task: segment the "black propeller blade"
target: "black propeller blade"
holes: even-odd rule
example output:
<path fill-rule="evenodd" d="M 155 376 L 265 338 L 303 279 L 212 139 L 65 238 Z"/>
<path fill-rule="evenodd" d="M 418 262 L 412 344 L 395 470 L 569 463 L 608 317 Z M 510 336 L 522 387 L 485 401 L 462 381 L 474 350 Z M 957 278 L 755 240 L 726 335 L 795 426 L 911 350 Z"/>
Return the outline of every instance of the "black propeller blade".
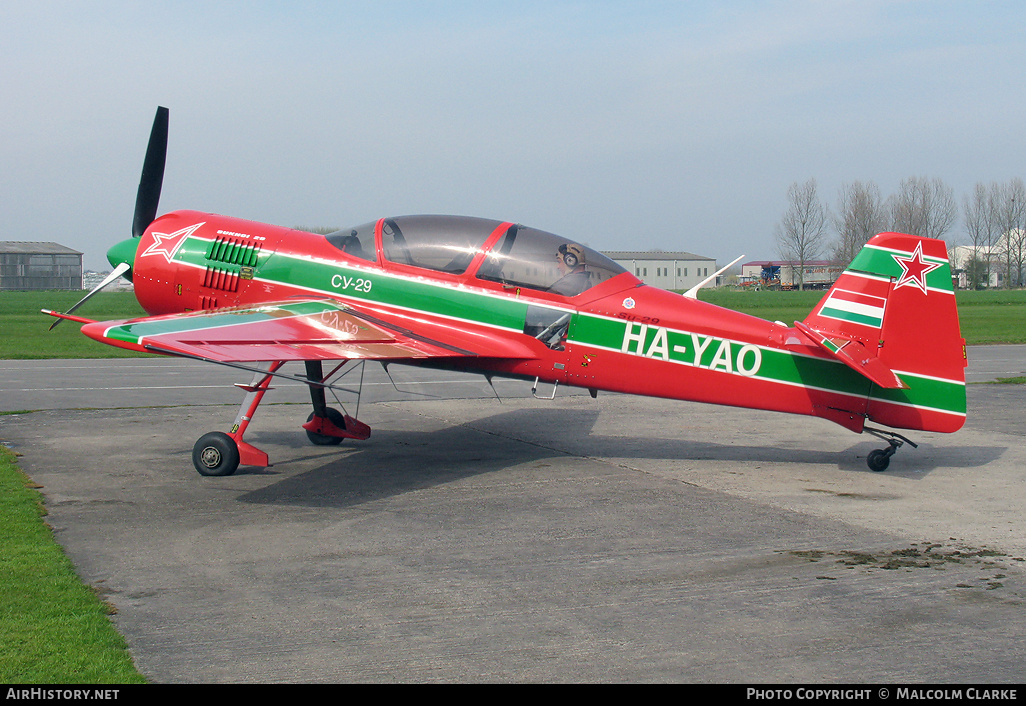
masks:
<path fill-rule="evenodd" d="M 134 238 L 117 244 L 108 251 L 108 259 L 115 267 L 112 273 L 65 313 L 70 313 L 76 310 L 95 294 L 122 276 L 131 279 L 130 273 L 134 260 L 134 255 L 140 238 L 151 223 L 155 220 L 160 197 L 165 167 L 168 137 L 169 111 L 164 107 L 158 107 L 152 127 L 137 195 L 132 234 Z M 58 318 L 51 326 L 51 331 L 65 319 Z"/>
<path fill-rule="evenodd" d="M 138 191 L 132 231 L 133 237 L 139 238 L 156 217 L 165 169 L 168 135 L 169 111 L 164 107 L 158 107 L 154 120 L 146 153 Z"/>

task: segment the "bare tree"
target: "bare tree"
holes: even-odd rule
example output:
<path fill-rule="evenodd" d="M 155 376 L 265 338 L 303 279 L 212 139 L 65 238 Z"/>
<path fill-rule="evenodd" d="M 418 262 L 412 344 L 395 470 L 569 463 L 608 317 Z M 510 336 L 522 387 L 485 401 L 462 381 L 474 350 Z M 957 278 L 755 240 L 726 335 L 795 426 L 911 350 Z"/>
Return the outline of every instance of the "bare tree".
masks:
<path fill-rule="evenodd" d="M 932 238 L 942 238 L 958 219 L 958 207 L 952 190 L 939 179 L 928 179 L 924 177 L 912 177 L 902 181 L 898 193 L 888 199 L 892 227 L 897 231 Z"/>
<path fill-rule="evenodd" d="M 1026 230 L 1020 227 L 1007 231 L 1004 235 L 1005 260 L 1007 269 L 1007 287 L 1022 287 L 1026 284 Z"/>
<path fill-rule="evenodd" d="M 1022 232 L 1026 226 L 1026 186 L 1020 178 L 1014 178 L 1008 184 L 995 185 L 994 208 L 1000 249 L 1005 267 L 1005 287 L 1021 286 L 1024 261 L 1026 257 L 1026 243 Z"/>
<path fill-rule="evenodd" d="M 996 239 L 996 230 L 995 199 L 996 185 L 987 186 L 977 182 L 971 195 L 965 197 L 963 206 L 965 229 L 973 252 L 968 263 L 961 263 L 968 276 L 968 287 L 974 289 L 989 285 L 991 253 Z"/>
<path fill-rule="evenodd" d="M 790 261 L 797 278 L 799 289 L 804 289 L 804 276 L 805 264 L 820 256 L 824 246 L 827 216 L 826 209 L 819 200 L 815 178 L 802 184 L 794 183 L 788 189 L 789 208 L 775 229 L 775 236 L 782 259 Z"/>
<path fill-rule="evenodd" d="M 834 249 L 834 259 L 843 267 L 850 263 L 870 238 L 888 228 L 888 213 L 880 194 L 879 188 L 872 182 L 855 181 L 842 187 L 839 197 L 837 212 L 833 222 L 838 236 Z"/>

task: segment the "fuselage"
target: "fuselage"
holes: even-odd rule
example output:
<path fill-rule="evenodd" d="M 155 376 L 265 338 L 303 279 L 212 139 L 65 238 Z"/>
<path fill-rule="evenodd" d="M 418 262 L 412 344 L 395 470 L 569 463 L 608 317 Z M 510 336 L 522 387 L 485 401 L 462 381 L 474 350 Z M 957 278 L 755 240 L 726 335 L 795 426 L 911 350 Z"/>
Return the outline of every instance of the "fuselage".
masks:
<path fill-rule="evenodd" d="M 510 257 L 512 222 L 480 222 L 473 224 L 483 234 L 478 244 L 457 243 L 448 249 L 457 256 L 452 267 L 427 260 L 428 268 L 395 249 L 390 222 L 383 218 L 360 232 L 353 228 L 353 247 L 339 245 L 346 240 L 206 213 L 179 210 L 155 220 L 140 240 L 132 272 L 139 302 L 152 315 L 252 305 L 298 297 L 328 297 L 394 320 L 439 322 L 490 338 L 514 337 L 531 349 L 531 357 L 514 359 L 467 356 L 432 360 L 430 364 L 522 377 L 590 389 L 663 397 L 824 417 L 859 432 L 862 428 L 872 382 L 822 352 L 791 328 L 646 285 L 630 272 L 607 269 L 596 275 L 590 287 L 578 294 L 566 295 L 534 283 L 526 273 L 532 263 L 506 261 L 508 270 L 520 268 L 514 276 L 501 272 L 502 257 Z M 544 253 L 545 240 L 536 235 L 537 266 L 544 271 L 553 255 Z"/>

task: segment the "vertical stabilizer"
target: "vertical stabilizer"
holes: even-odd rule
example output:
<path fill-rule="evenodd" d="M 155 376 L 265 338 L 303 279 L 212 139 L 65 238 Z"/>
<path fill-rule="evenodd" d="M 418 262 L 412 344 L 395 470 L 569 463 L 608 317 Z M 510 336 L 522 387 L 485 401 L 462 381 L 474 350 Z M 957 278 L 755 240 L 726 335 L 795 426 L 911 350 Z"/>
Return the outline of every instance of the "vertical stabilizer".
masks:
<path fill-rule="evenodd" d="M 965 342 L 961 336 L 950 268 L 944 241 L 896 233 L 881 233 L 868 242 L 804 322 L 795 325 L 821 347 L 873 381 L 866 410 L 867 419 L 892 427 L 947 432 L 958 430 L 965 422 Z"/>

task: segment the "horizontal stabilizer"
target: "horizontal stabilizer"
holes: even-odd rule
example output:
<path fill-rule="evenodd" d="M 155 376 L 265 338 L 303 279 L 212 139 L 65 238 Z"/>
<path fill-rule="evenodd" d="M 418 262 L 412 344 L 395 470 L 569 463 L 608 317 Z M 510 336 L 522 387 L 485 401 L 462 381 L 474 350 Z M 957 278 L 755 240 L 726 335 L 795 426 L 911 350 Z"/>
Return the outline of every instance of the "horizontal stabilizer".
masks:
<path fill-rule="evenodd" d="M 887 389 L 908 389 L 907 385 L 877 357 L 875 351 L 870 351 L 865 344 L 857 340 L 828 335 L 796 320 L 795 327 L 819 347 L 835 358 L 881 387 Z"/>
<path fill-rule="evenodd" d="M 59 320 L 70 320 L 79 323 L 95 323 L 95 320 L 69 314 L 46 309 L 41 309 L 42 313 L 55 317 Z M 53 326 L 51 326 L 52 331 Z"/>

